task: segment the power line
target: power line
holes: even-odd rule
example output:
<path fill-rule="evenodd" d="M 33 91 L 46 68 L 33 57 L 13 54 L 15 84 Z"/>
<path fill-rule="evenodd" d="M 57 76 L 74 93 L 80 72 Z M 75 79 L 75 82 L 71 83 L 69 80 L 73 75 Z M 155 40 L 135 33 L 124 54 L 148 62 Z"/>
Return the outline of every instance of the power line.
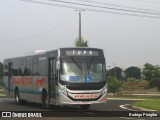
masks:
<path fill-rule="evenodd" d="M 76 15 L 72 16 L 64 21 L 58 24 L 51 28 L 49 28 L 49 29 L 37 34 L 23 38 L 16 39 L 10 40 L 0 40 L 1 41 L 9 42 L 22 41 L 28 39 L 34 38 L 42 35 L 48 33 L 48 32 L 53 30 L 61 26 L 69 21 L 73 18 L 79 14 L 74 14 Z"/>
<path fill-rule="evenodd" d="M 121 15 L 134 16 L 139 17 L 154 18 L 160 18 L 160 17 L 156 16 L 142 15 L 134 14 L 124 13 L 109 11 L 100 10 L 94 9 L 84 8 L 80 7 L 76 7 L 68 5 L 64 5 L 49 3 L 36 1 L 34 0 L 20 0 L 23 1 L 28 2 L 41 4 L 45 5 L 56 6 L 65 8 L 80 9 L 84 9 L 88 11 L 91 11 L 105 13 L 116 14 Z"/>
<path fill-rule="evenodd" d="M 87 4 L 81 3 L 71 2 L 60 0 L 48 0 L 51 1 L 57 2 L 70 4 L 75 5 L 79 5 L 83 6 L 92 7 L 106 9 L 115 10 L 127 12 L 139 13 L 146 14 L 159 15 L 160 15 L 160 13 L 158 13 L 143 11 L 133 10 L 118 8 L 110 7 L 106 7 L 94 5 Z"/>
<path fill-rule="evenodd" d="M 160 3 L 160 2 L 154 1 L 141 0 L 131 0 L 134 1 L 139 2 L 152 3 Z"/>
<path fill-rule="evenodd" d="M 154 12 L 152 11 L 156 12 L 160 12 L 159 10 L 148 9 L 135 7 L 125 6 L 114 4 L 103 2 L 99 2 L 91 0 L 74 0 L 77 1 L 85 2 L 95 4 L 103 5 L 107 6 L 105 5 L 110 6 L 118 7 L 131 9 L 140 10 Z"/>

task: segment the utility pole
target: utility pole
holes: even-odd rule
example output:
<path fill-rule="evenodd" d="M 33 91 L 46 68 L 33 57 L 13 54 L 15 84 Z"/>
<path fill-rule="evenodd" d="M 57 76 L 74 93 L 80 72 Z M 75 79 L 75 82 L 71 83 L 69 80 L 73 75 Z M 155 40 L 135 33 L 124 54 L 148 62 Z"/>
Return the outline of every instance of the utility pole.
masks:
<path fill-rule="evenodd" d="M 74 11 L 79 11 L 79 38 L 81 41 L 82 36 L 81 38 L 81 11 L 86 11 L 84 10 L 80 9 L 82 10 L 76 10 Z"/>
<path fill-rule="evenodd" d="M 79 38 L 81 41 L 81 11 L 79 11 Z"/>
<path fill-rule="evenodd" d="M 109 69 L 109 76 L 111 76 L 110 73 L 110 68 L 113 66 L 107 66 Z"/>
<path fill-rule="evenodd" d="M 117 82 L 117 78 L 116 67 L 115 62 L 114 64 L 115 72 L 114 70 L 115 73 L 115 77 Z"/>

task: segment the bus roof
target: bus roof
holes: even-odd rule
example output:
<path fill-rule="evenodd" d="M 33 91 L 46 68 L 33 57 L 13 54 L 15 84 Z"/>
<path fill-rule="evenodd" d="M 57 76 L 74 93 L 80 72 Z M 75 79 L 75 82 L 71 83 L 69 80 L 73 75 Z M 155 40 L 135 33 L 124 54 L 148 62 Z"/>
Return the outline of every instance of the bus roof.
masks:
<path fill-rule="evenodd" d="M 73 50 L 71 49 L 76 50 L 81 50 L 79 49 L 86 50 L 90 50 L 88 49 L 93 50 L 103 50 L 99 48 L 95 48 L 83 47 L 62 47 L 64 48 L 60 48 L 52 50 L 34 50 L 36 51 L 26 53 L 21 56 L 12 57 L 3 59 L 6 60 L 8 60 L 13 59 L 26 57 L 30 57 L 38 55 L 43 55 L 48 53 L 53 52 L 60 50 Z"/>

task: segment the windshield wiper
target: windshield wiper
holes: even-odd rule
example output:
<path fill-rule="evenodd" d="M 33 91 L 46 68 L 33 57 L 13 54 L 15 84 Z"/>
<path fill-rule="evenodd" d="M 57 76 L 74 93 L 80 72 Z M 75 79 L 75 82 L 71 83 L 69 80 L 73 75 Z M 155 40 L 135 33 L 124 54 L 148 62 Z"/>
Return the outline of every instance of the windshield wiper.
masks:
<path fill-rule="evenodd" d="M 83 69 L 82 68 L 73 57 L 71 57 L 72 61 L 76 64 L 79 69 Z"/>
<path fill-rule="evenodd" d="M 89 67 L 90 68 L 92 63 L 96 58 L 97 57 L 93 57 L 90 61 L 88 67 L 87 65 L 89 71 Z"/>
<path fill-rule="evenodd" d="M 79 65 L 76 60 L 72 57 L 71 58 L 72 60 L 81 71 L 81 77 L 82 75 L 82 66 Z"/>

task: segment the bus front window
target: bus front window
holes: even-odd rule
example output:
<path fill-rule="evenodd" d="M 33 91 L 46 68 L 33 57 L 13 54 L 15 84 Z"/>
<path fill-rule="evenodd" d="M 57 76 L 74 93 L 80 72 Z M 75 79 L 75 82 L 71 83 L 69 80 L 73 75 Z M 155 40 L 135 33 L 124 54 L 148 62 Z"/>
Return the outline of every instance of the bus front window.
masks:
<path fill-rule="evenodd" d="M 105 80 L 105 66 L 104 59 L 88 58 L 75 58 L 71 57 L 73 58 L 63 59 L 62 62 L 61 74 L 60 76 L 61 80 L 68 82 L 77 83 L 91 83 L 100 82 Z"/>

